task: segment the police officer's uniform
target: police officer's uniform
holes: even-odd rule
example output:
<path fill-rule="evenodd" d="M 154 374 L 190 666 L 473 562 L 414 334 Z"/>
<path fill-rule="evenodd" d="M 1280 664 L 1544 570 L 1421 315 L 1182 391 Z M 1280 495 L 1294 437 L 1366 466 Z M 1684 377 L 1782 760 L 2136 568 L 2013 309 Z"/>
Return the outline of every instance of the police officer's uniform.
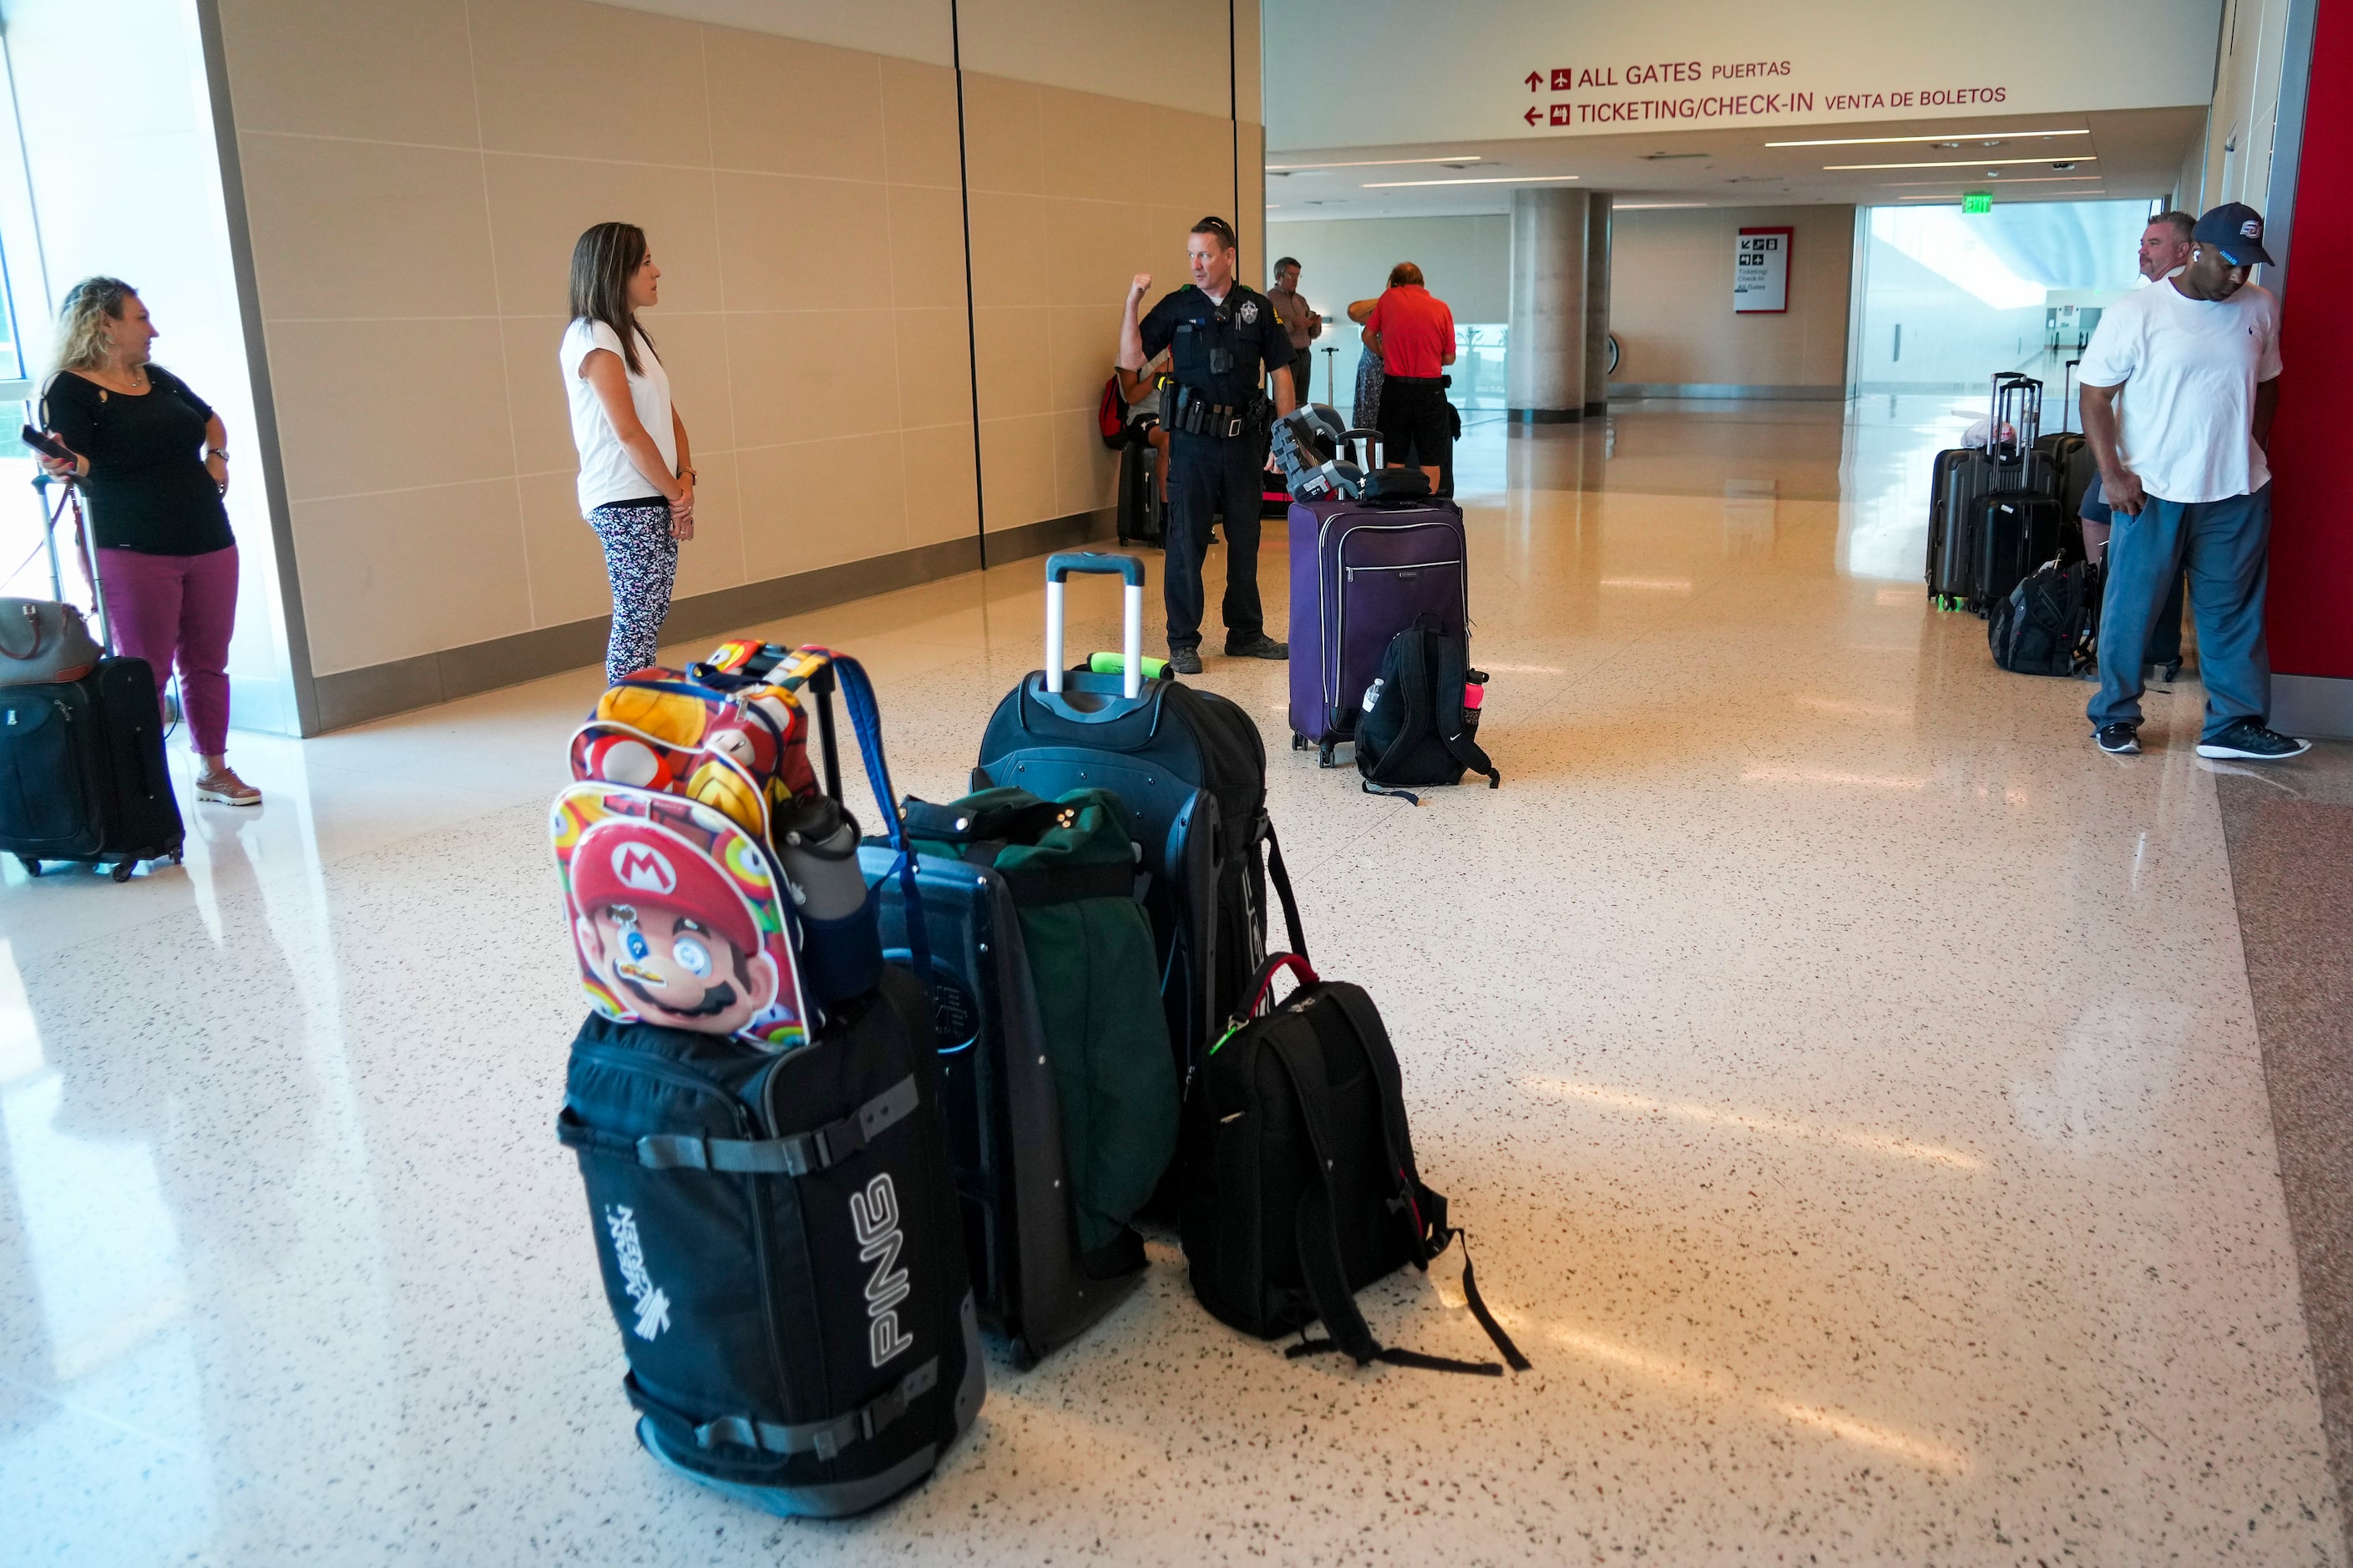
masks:
<path fill-rule="evenodd" d="M 1244 651 L 1265 637 L 1257 574 L 1261 502 L 1273 406 L 1260 390 L 1262 373 L 1289 365 L 1293 353 L 1287 333 L 1267 297 L 1236 281 L 1220 303 L 1190 284 L 1163 298 L 1139 325 L 1145 359 L 1170 350 L 1172 384 L 1164 394 L 1163 425 L 1170 434 L 1164 595 L 1170 649 L 1198 647 L 1206 596 L 1201 575 L 1213 514 L 1222 512 L 1227 528 L 1228 579 L 1221 608 L 1229 652 Z"/>

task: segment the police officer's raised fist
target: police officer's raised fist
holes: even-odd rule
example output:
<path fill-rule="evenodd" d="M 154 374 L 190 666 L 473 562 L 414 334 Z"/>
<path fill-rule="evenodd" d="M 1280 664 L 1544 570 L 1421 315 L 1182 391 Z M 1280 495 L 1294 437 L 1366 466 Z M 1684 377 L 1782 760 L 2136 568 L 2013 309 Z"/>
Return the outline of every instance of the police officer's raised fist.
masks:
<path fill-rule="evenodd" d="M 1152 276 L 1149 272 L 1134 274 L 1131 283 L 1131 296 L 1140 296 L 1148 289 L 1152 282 Z"/>

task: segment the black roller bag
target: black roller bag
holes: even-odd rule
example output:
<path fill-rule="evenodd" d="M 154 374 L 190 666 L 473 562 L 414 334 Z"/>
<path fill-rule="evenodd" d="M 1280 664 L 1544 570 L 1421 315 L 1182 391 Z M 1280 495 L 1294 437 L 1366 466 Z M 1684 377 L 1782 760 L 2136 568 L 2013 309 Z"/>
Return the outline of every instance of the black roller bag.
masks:
<path fill-rule="evenodd" d="M 1339 1349 L 1361 1365 L 1373 1362 L 1500 1376 L 1500 1365 L 1430 1356 L 1378 1343 L 1354 1302 L 1355 1292 L 1409 1263 L 1421 1271 L 1452 1242 L 1445 1198 L 1421 1183 L 1414 1160 L 1397 1058 L 1377 1011 L 1360 986 L 1323 981 L 1294 953 L 1269 959 L 1251 994 L 1188 1088 L 1179 1170 L 1182 1237 L 1195 1294 L 1212 1314 L 1237 1329 L 1268 1340 L 1300 1331 L 1292 1357 Z M 1466 1252 L 1463 1288 L 1473 1315 L 1514 1371 L 1530 1365 L 1484 1306 Z M 1277 973 L 1287 966 L 1303 984 L 1283 1005 L 1265 1011 Z M 1321 1319 L 1327 1337 L 1308 1341 L 1304 1326 Z"/>
<path fill-rule="evenodd" d="M 628 1353 L 628 1396 L 643 1416 L 639 1436 L 659 1458 L 713 1480 L 759 1489 L 768 1510 L 832 1518 L 868 1510 L 921 1480 L 977 1412 L 985 1386 L 977 1325 L 938 1115 L 940 1091 L 923 992 L 904 971 L 888 968 L 876 993 L 840 1007 L 811 1045 L 779 1057 L 735 1039 L 591 1016 L 575 1038 L 559 1135 L 579 1154 L 609 1300 Z"/>
<path fill-rule="evenodd" d="M 661 1462 L 739 1501 L 774 1514 L 837 1518 L 873 1508 L 922 1481 L 976 1416 L 985 1395 L 985 1368 L 942 1115 L 931 998 L 908 969 L 886 964 L 873 990 L 830 1005 L 807 1043 L 779 1053 L 742 1039 L 590 1016 L 575 1039 L 557 1134 L 579 1157 L 607 1297 L 630 1364 L 626 1382 L 641 1443 Z M 833 661 L 858 728 L 877 799 L 892 799 L 870 686 L 851 660 Z M 819 710 L 830 793 L 839 795 L 829 706 Z M 894 816 L 894 849 L 910 852 Z"/>
<path fill-rule="evenodd" d="M 2057 499 L 2040 490 L 2001 489 L 1978 497 L 1972 510 L 1971 531 L 1976 547 L 1976 566 L 1970 607 L 1984 615 L 2009 599 L 2013 590 L 2042 563 L 2058 559 L 2063 552 L 2063 515 Z"/>
<path fill-rule="evenodd" d="M 113 880 L 127 881 L 141 860 L 182 858 L 185 831 L 165 758 L 162 716 L 153 668 L 143 660 L 100 654 L 94 665 L 58 668 L 56 643 L 47 644 L 48 662 L 41 665 L 43 620 L 28 616 L 33 631 L 29 653 L 18 654 L 0 637 L 0 663 L 66 675 L 85 668 L 77 679 L 0 686 L 0 853 L 16 854 L 29 875 L 39 876 L 44 861 L 113 862 Z M 63 606 L 64 595 L 55 537 L 58 515 L 44 518 L 54 604 Z M 89 546 L 77 487 L 66 486 L 58 510 L 73 509 L 77 537 Z M 106 647 L 113 643 L 101 596 L 96 609 Z M 99 582 L 92 556 L 82 560 L 91 584 Z M 79 611 L 66 605 L 59 615 L 78 618 Z"/>
<path fill-rule="evenodd" d="M 1093 1185 L 1088 1167 L 1103 1157 L 1145 1163 L 1127 1196 L 1147 1195 L 1167 1161 L 1177 1100 L 1168 1043 L 1152 1006 L 1157 973 L 1148 929 L 1134 931 L 1123 988 L 1091 984 L 1100 934 L 1066 929 L 1097 900 L 1127 901 L 1126 921 L 1135 922 L 1132 863 L 1040 878 L 1031 867 L 1001 872 L 994 862 L 1014 839 L 1038 839 L 1039 823 L 909 799 L 902 814 L 912 837 L 957 854 L 928 853 L 918 858 L 922 910 L 934 957 L 934 1008 L 953 1169 L 982 1325 L 1008 1340 L 1017 1364 L 1025 1369 L 1083 1332 L 1134 1289 L 1145 1261 L 1139 1239 L 1122 1225 L 1108 1245 L 1089 1248 L 1080 1211 Z M 881 895 L 882 939 L 895 960 L 906 947 L 904 904 L 888 873 L 892 851 L 872 842 L 860 851 L 865 872 Z M 1143 1130 L 1097 1103 L 1089 1083 L 1118 1099 L 1143 1091 L 1155 1078 L 1166 1104 Z M 1127 1047 L 1158 1054 L 1137 1072 L 1095 1057 L 1106 1028 L 1125 1033 Z M 1075 1081 L 1082 1098 L 1078 1133 L 1087 1145 L 1074 1161 L 1062 1089 Z M 1029 926 L 1063 942 L 1039 966 L 1029 939 Z M 1039 976 L 1076 970 L 1076 987 L 1041 995 Z M 1149 1027 L 1139 1044 L 1133 1021 L 1116 1016 L 1140 996 Z"/>
<path fill-rule="evenodd" d="M 140 860 L 181 858 L 185 832 L 164 754 L 162 721 L 150 665 L 136 658 L 105 658 L 91 673 L 73 682 L 0 688 L 0 851 L 17 855 L 35 876 L 43 861 L 113 862 L 116 881 L 127 880 Z"/>
<path fill-rule="evenodd" d="M 1049 616 L 1048 669 L 1031 672 L 998 703 L 984 734 L 972 787 L 1016 786 L 1050 801 L 1086 786 L 1113 790 L 1125 802 L 1143 848 L 1146 909 L 1155 929 L 1165 1011 L 1181 1077 L 1198 1061 L 1215 1032 L 1247 996 L 1265 953 L 1269 875 L 1282 903 L 1293 951 L 1304 948 L 1295 906 L 1266 806 L 1264 745 L 1254 721 L 1236 703 L 1169 677 L 1145 680 L 1140 666 L 1144 563 L 1132 556 L 1082 552 L 1052 554 L 1047 562 Z M 1117 574 L 1125 581 L 1124 674 L 1061 668 L 1060 595 L 1071 573 Z"/>

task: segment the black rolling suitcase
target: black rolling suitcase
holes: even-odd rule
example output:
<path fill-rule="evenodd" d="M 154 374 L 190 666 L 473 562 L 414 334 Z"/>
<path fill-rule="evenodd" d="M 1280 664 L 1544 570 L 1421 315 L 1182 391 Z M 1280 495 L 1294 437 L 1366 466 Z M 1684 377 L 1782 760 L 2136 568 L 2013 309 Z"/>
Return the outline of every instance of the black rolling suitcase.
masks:
<path fill-rule="evenodd" d="M 1119 455 L 1117 513 L 1117 537 L 1120 543 L 1138 542 L 1157 548 L 1164 542 L 1165 521 L 1159 497 L 1159 452 L 1142 434 L 1132 430 Z"/>
<path fill-rule="evenodd" d="M 1145 905 L 1154 925 L 1171 1042 L 1182 1075 L 1199 1060 L 1249 991 L 1265 957 L 1270 876 L 1282 902 L 1293 952 L 1305 949 L 1296 909 L 1266 806 L 1263 740 L 1250 717 L 1233 702 L 1168 677 L 1145 680 L 1140 667 L 1145 563 L 1124 555 L 1074 552 L 1048 558 L 1046 669 L 1030 673 L 1000 701 L 984 734 L 971 787 L 1016 786 L 1050 801 L 1081 786 L 1113 789 L 1129 808 L 1149 879 Z M 1071 573 L 1115 574 L 1124 577 L 1124 674 L 1102 675 L 1063 666 L 1062 595 Z"/>
<path fill-rule="evenodd" d="M 1981 616 L 2010 598 L 2013 590 L 2042 564 L 2057 560 L 2062 553 L 2062 515 L 2058 500 L 2039 490 L 2004 489 L 1978 497 L 1972 510 L 1969 531 L 1978 549 L 1970 607 Z"/>
<path fill-rule="evenodd" d="M 942 1121 L 933 997 L 905 967 L 884 965 L 871 989 L 800 1015 L 807 1027 L 798 1042 L 782 1045 L 591 1014 L 574 1040 L 557 1136 L 579 1158 L 607 1299 L 628 1363 L 625 1382 L 640 1444 L 666 1468 L 765 1513 L 830 1518 L 865 1512 L 923 1481 L 976 1416 L 985 1394 L 985 1364 Z M 778 891 L 790 887 L 770 854 L 709 807 L 673 795 L 584 783 L 558 796 L 554 820 L 568 912 L 584 926 L 599 916 L 573 903 L 583 865 L 611 867 L 608 883 L 635 889 L 623 921 L 637 962 L 659 950 L 639 937 L 640 919 L 685 969 L 702 974 L 731 937 L 723 914 L 664 929 L 681 911 L 664 898 L 704 897 L 720 861 L 697 866 L 691 833 L 721 828 L 729 897 L 715 903 L 761 931 L 798 931 L 802 959 L 817 952 Z M 852 659 L 830 663 L 857 728 L 876 798 L 892 798 L 871 686 Z M 823 678 L 808 684 L 818 699 L 829 795 L 840 794 Z M 765 945 L 751 964 L 737 952 L 736 981 L 758 986 L 776 963 Z M 615 834 L 610 854 L 592 838 Z"/>
<path fill-rule="evenodd" d="M 164 754 L 162 717 L 153 672 L 146 661 L 105 655 L 88 674 L 70 681 L 0 687 L 0 853 L 16 854 L 29 875 L 39 876 L 44 861 L 111 862 L 114 881 L 127 881 L 142 860 L 182 858 L 185 832 Z M 51 517 L 48 550 L 54 595 L 64 601 Z M 101 639 L 110 647 L 112 641 L 101 592 L 98 607 Z M 67 492 L 82 538 L 78 499 L 69 486 Z"/>
<path fill-rule="evenodd" d="M 2044 489 L 2042 459 L 2032 452 L 2039 426 L 2042 384 L 2014 372 L 1993 376 L 1987 447 L 1948 449 L 1936 454 L 1932 479 L 1932 508 L 1925 577 L 1929 596 L 1937 608 L 1982 610 L 1986 600 L 1976 576 L 1984 550 L 1976 534 L 1982 499 L 1992 492 Z"/>
<path fill-rule="evenodd" d="M 1070 1193 L 1059 1097 L 1014 895 L 998 871 L 962 860 L 922 855 L 917 861 L 921 903 L 934 961 L 933 1005 L 951 1165 L 962 1216 L 968 1267 L 983 1325 L 1009 1341 L 1016 1364 L 1025 1370 L 1084 1331 L 1134 1290 L 1143 1273 L 1097 1279 L 1083 1268 Z M 893 962 L 904 962 L 908 948 L 903 901 L 889 874 L 895 855 L 886 845 L 870 844 L 860 850 L 862 868 L 882 895 L 881 937 Z"/>

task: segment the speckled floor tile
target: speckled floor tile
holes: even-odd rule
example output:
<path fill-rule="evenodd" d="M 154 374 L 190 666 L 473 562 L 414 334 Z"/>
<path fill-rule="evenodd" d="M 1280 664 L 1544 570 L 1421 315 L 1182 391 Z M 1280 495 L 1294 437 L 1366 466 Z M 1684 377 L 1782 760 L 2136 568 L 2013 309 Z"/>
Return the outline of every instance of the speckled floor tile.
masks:
<path fill-rule="evenodd" d="M 927 1486 L 862 1521 L 815 1525 L 760 1518 L 665 1475 L 636 1451 L 574 1171 L 551 1131 L 576 1002 L 547 869 L 542 808 L 595 677 L 578 672 L 309 742 L 237 742 L 270 800 L 259 814 L 199 814 L 188 864 L 115 885 L 68 875 L 0 884 L 0 1561 L 30 1563 L 2330 1563 L 2343 1553 L 2211 772 L 2190 754 L 2197 688 L 2150 698 L 2152 754 L 2120 763 L 2085 743 L 2081 685 L 1994 671 L 1974 618 L 1931 614 L 1917 587 L 1916 470 L 1954 423 L 1940 405 L 1879 413 L 1832 409 L 1632 410 L 1583 431 L 1475 430 L 1463 453 L 1488 742 L 1507 784 L 1386 801 L 1289 748 L 1282 667 L 1213 657 L 1204 679 L 1252 711 L 1270 742 L 1270 794 L 1321 969 L 1369 985 L 1398 1041 L 1424 1171 L 1471 1231 L 1483 1291 L 1536 1363 L 1500 1382 L 1288 1359 L 1201 1312 L 1166 1233 L 1142 1288 L 1089 1336 L 1026 1373 L 995 1352 L 982 1418 Z M 961 792 L 986 715 L 1039 653 L 1037 562 L 778 622 L 770 635 L 848 647 L 877 675 L 897 787 L 939 799 Z M 1455 1256 L 1364 1292 L 1377 1334 L 1437 1354 L 1482 1354 Z M 1071 648 L 1117 646 L 1113 590 L 1072 587 Z"/>

